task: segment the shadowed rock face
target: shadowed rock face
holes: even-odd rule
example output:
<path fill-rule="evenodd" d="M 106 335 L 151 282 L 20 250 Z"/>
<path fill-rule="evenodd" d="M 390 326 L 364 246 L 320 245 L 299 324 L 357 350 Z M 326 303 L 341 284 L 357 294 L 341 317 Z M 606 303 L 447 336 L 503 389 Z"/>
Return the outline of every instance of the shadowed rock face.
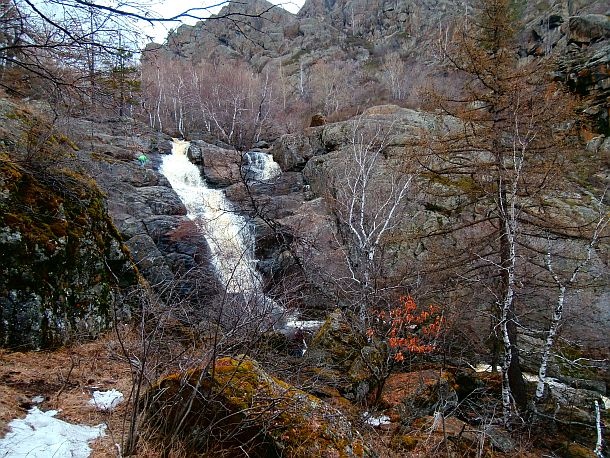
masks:
<path fill-rule="evenodd" d="M 141 273 L 157 291 L 172 295 L 174 302 L 190 296 L 196 303 L 200 297 L 208 297 L 215 293 L 217 286 L 213 269 L 210 264 L 210 252 L 206 240 L 191 220 L 186 217 L 186 209 L 165 177 L 157 171 L 160 160 L 159 153 L 166 154 L 171 150 L 168 137 L 155 135 L 144 126 L 131 120 L 125 120 L 121 123 L 100 123 L 84 120 L 73 120 L 72 133 L 77 144 L 81 149 L 77 153 L 83 166 L 106 194 L 108 211 Z M 142 168 L 135 159 L 142 153 L 147 154 L 152 161 Z"/>
<path fill-rule="evenodd" d="M 256 361 L 244 356 L 219 358 L 212 368 L 193 369 L 184 374 L 176 374 L 161 378 L 146 395 L 148 402 L 145 412 L 145 422 L 150 431 L 161 443 L 179 438 L 191 453 L 204 452 L 218 449 L 247 451 L 249 457 L 281 457 L 294 458 L 307 456 L 326 457 L 369 457 L 373 456 L 366 448 L 360 435 L 340 412 L 319 399 L 300 390 L 266 373 Z"/>
<path fill-rule="evenodd" d="M 32 113 L 4 102 L 0 110 L 0 118 L 16 120 L 10 130 L 0 130 L 0 254 L 0 346 L 22 350 L 61 346 L 73 338 L 91 338 L 109 328 L 117 318 L 129 317 L 131 305 L 125 297 L 137 283 L 136 271 L 116 229 L 108 215 L 103 195 L 92 180 L 80 172 L 71 159 L 74 146 L 69 139 Z M 38 144 L 36 151 L 25 152 L 21 136 L 47 132 L 47 140 Z"/>

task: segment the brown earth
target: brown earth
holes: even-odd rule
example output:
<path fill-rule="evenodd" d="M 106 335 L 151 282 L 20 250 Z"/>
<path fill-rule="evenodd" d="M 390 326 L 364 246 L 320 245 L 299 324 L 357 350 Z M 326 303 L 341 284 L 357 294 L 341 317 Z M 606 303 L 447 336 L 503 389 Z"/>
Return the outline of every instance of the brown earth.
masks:
<path fill-rule="evenodd" d="M 93 452 L 91 456 L 97 458 L 116 457 L 118 452 L 115 444 L 120 443 L 127 426 L 126 420 L 130 410 L 131 371 L 116 339 L 116 334 L 112 332 L 95 341 L 70 347 L 65 347 L 55 351 L 34 351 L 25 353 L 0 350 L 0 431 L 5 431 L 9 422 L 14 419 L 26 417 L 27 410 L 34 406 L 31 400 L 36 396 L 42 396 L 46 399 L 38 406 L 45 411 L 52 409 L 61 411 L 56 418 L 72 423 L 94 426 L 103 423 L 107 425 L 106 436 L 92 443 Z M 104 391 L 114 389 L 123 393 L 126 399 L 112 412 L 100 412 L 88 404 L 92 392 L 96 390 Z M 135 336 L 127 326 L 124 330 L 126 342 L 134 343 Z"/>

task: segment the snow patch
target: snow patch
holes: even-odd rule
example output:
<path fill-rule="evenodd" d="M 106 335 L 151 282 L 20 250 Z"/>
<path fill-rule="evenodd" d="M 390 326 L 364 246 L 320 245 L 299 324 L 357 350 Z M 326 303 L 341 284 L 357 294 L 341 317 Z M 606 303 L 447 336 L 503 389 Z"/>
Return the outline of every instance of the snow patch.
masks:
<path fill-rule="evenodd" d="M 539 377 L 540 376 L 529 373 L 525 373 L 525 372 L 521 375 L 523 375 L 524 380 L 528 382 L 532 382 L 536 383 L 539 381 Z"/>
<path fill-rule="evenodd" d="M 477 365 L 473 367 L 475 371 L 475 372 L 479 373 L 488 372 L 492 372 L 492 366 L 488 364 L 477 364 Z"/>
<path fill-rule="evenodd" d="M 381 415 L 376 417 L 372 415 L 368 412 L 364 412 L 362 416 L 365 420 L 365 423 L 369 425 L 374 426 L 386 425 L 391 424 L 390 418 L 386 415 Z"/>
<path fill-rule="evenodd" d="M 36 396 L 31 399 L 31 402 L 35 404 L 39 404 L 45 401 L 45 397 L 40 395 Z"/>
<path fill-rule="evenodd" d="M 292 318 L 287 320 L 285 327 L 291 329 L 297 329 L 307 331 L 315 331 L 319 329 L 324 325 L 325 321 L 313 320 L 299 320 Z"/>
<path fill-rule="evenodd" d="M 55 418 L 58 412 L 54 410 L 44 412 L 35 407 L 28 411 L 28 415 L 23 419 L 12 420 L 8 425 L 9 431 L 4 438 L 0 440 L 0 456 L 14 458 L 88 458 L 92 451 L 87 442 L 105 436 L 106 425 L 100 425 L 93 427 L 71 424 Z"/>
<path fill-rule="evenodd" d="M 95 406 L 97 409 L 107 411 L 112 410 L 119 404 L 124 400 L 123 394 L 117 390 L 113 389 L 108 391 L 94 391 L 92 394 L 92 398 L 89 402 L 89 404 Z"/>

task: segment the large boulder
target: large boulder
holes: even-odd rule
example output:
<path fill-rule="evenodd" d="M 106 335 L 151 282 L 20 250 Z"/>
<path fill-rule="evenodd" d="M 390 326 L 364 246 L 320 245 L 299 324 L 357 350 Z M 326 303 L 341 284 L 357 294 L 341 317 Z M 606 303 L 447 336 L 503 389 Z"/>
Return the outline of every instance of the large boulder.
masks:
<path fill-rule="evenodd" d="M 137 276 L 129 255 L 107 213 L 103 198 L 98 189 L 83 176 L 71 171 L 57 170 L 50 166 L 41 166 L 35 160 L 22 167 L 6 153 L 0 154 L 0 292 L 0 345 L 16 349 L 36 349 L 60 346 L 75 337 L 94 337 L 111 326 L 117 316 L 126 317 L 130 308 L 122 301 L 119 288 L 137 284 Z"/>
<path fill-rule="evenodd" d="M 351 325 L 346 316 L 340 310 L 334 310 L 313 338 L 309 350 L 306 355 L 307 359 L 316 366 L 315 372 L 317 377 L 327 385 L 336 388 L 343 397 L 358 402 L 363 401 L 380 380 L 387 369 L 385 365 L 388 355 L 387 349 L 382 345 L 377 346 L 367 341 L 365 337 Z"/>
<path fill-rule="evenodd" d="M 310 158 L 314 155 L 314 151 L 307 136 L 296 134 L 287 134 L 280 137 L 274 144 L 271 150 L 274 159 L 280 166 L 283 171 L 288 171 L 301 170 Z"/>
<path fill-rule="evenodd" d="M 219 358 L 211 368 L 194 368 L 183 374 L 169 375 L 159 380 L 146 394 L 147 401 L 144 416 L 144 424 L 152 439 L 169 447 L 172 441 L 180 441 L 186 451 L 190 454 L 218 451 L 244 453 L 252 457 L 360 457 L 371 456 L 359 434 L 339 411 L 317 398 L 266 373 L 257 362 L 245 356 Z"/>
<path fill-rule="evenodd" d="M 191 161 L 200 167 L 203 175 L 208 183 L 213 186 L 225 187 L 242 181 L 241 172 L 241 166 L 242 160 L 241 156 L 237 151 L 226 149 L 198 140 L 191 142 L 188 150 L 187 155 Z"/>
<path fill-rule="evenodd" d="M 588 14 L 586 15 L 569 17 L 567 34 L 570 41 L 580 44 L 588 44 L 592 42 L 610 38 L 610 17 L 602 14 Z"/>
<path fill-rule="evenodd" d="M 104 195 L 79 161 L 74 159 L 78 146 L 56 126 L 62 121 L 49 122 L 41 111 L 0 98 L 0 346 L 23 350 L 56 347 L 75 339 L 92 338 L 111 327 L 119 319 L 129 319 L 133 305 L 131 299 L 140 279 L 121 237 L 109 216 Z M 136 151 L 142 143 L 138 139 L 131 145 Z"/>
<path fill-rule="evenodd" d="M 587 389 L 576 388 L 563 383 L 556 379 L 548 378 L 546 386 L 546 396 L 541 403 L 536 406 L 536 411 L 540 416 L 540 421 L 547 423 L 552 419 L 554 428 L 563 428 L 568 426 L 564 431 L 571 439 L 593 444 L 597 438 L 595 402 L 599 406 L 605 422 L 608 415 L 605 410 L 606 405 L 600 393 Z M 604 440 L 610 439 L 610 433 L 603 430 Z"/>

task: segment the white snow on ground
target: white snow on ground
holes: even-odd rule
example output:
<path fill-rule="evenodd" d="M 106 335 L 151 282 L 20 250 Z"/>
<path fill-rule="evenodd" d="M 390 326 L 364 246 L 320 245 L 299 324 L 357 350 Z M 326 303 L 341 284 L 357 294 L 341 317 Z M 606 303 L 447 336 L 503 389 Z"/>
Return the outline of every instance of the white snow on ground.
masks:
<path fill-rule="evenodd" d="M 522 374 L 525 381 L 530 382 L 536 383 L 539 381 L 539 377 L 540 376 L 529 373 L 524 373 L 526 372 L 522 373 Z"/>
<path fill-rule="evenodd" d="M 476 366 L 472 366 L 476 373 L 488 372 L 492 372 L 492 368 L 491 365 L 487 364 L 477 364 Z"/>
<path fill-rule="evenodd" d="M 88 458 L 91 452 L 88 442 L 103 436 L 106 426 L 100 425 L 93 427 L 72 424 L 53 418 L 58 412 L 54 410 L 44 412 L 35 407 L 30 409 L 27 416 L 23 419 L 12 420 L 8 425 L 9 431 L 4 438 L 0 439 L 0 457 L 15 458 Z"/>
<path fill-rule="evenodd" d="M 307 331 L 308 330 L 314 331 L 317 330 L 323 326 L 325 322 L 316 320 L 305 320 L 289 319 L 286 323 L 285 327 L 288 328 L 298 329 Z"/>
<path fill-rule="evenodd" d="M 390 419 L 389 417 L 385 415 L 381 415 L 377 417 L 373 416 L 368 412 L 364 412 L 362 416 L 365 420 L 365 423 L 374 426 L 387 425 L 391 423 Z"/>
<path fill-rule="evenodd" d="M 125 399 L 123 395 L 119 390 L 112 389 L 112 390 L 101 392 L 103 391 L 94 391 L 92 395 L 93 398 L 89 401 L 89 404 L 94 406 L 98 409 L 107 411 L 112 410 Z"/>

